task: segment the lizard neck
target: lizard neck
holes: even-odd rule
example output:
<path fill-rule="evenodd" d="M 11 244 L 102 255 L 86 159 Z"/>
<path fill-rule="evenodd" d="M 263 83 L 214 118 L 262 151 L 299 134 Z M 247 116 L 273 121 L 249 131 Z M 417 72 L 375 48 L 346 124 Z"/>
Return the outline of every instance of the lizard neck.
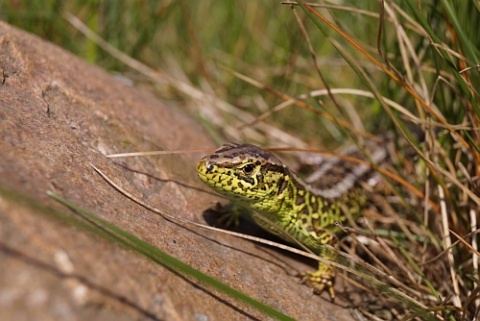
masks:
<path fill-rule="evenodd" d="M 281 208 L 279 212 L 285 222 L 292 224 L 293 221 L 301 221 L 305 224 L 321 228 L 329 227 L 336 222 L 344 221 L 346 218 L 342 211 L 342 205 L 348 206 L 349 201 L 354 195 L 355 191 L 344 193 L 336 197 L 328 197 L 319 193 L 303 182 L 295 174 L 291 173 L 288 176 L 288 185 L 280 196 L 283 200 Z"/>

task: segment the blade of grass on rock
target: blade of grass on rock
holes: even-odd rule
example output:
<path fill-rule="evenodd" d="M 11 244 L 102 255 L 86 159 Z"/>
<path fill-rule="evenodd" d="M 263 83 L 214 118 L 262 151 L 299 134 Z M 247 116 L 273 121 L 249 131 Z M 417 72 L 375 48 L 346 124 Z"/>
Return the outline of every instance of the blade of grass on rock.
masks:
<path fill-rule="evenodd" d="M 195 269 L 183 262 L 169 255 L 155 247 L 125 231 L 70 202 L 53 193 L 49 192 L 48 195 L 77 213 L 93 225 L 97 227 L 100 232 L 106 232 L 121 245 L 136 251 L 175 273 L 195 280 L 210 287 L 218 290 L 239 301 L 241 301 L 268 315 L 273 318 L 280 320 L 293 320 L 292 318 L 230 287 L 224 283 L 209 276 Z"/>

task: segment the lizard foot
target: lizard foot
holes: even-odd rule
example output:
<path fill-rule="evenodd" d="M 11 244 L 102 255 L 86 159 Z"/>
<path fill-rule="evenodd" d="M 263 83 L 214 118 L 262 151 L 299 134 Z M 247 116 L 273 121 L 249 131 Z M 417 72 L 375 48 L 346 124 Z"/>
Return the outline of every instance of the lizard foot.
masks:
<path fill-rule="evenodd" d="M 245 210 L 242 208 L 232 203 L 224 205 L 218 203 L 214 209 L 218 217 L 214 225 L 219 225 L 226 228 L 238 227 L 240 223 L 240 217 L 244 215 Z"/>
<path fill-rule="evenodd" d="M 318 295 L 322 293 L 324 290 L 328 290 L 332 302 L 335 298 L 335 293 L 333 285 L 334 285 L 335 277 L 336 273 L 332 268 L 326 265 L 322 264 L 317 271 L 310 272 L 306 272 L 302 274 L 302 282 L 313 289 L 314 294 Z"/>

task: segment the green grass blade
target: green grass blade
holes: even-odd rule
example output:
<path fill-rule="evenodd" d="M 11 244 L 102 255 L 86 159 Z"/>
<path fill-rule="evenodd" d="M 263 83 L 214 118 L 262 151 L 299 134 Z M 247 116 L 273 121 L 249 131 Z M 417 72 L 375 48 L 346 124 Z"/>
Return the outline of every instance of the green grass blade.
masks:
<path fill-rule="evenodd" d="M 230 287 L 224 283 L 205 274 L 197 270 L 142 240 L 106 221 L 53 193 L 48 193 L 52 198 L 61 203 L 80 215 L 89 222 L 101 231 L 105 232 L 112 238 L 122 245 L 136 251 L 173 272 L 187 278 L 195 280 L 207 286 L 218 290 L 237 300 L 242 302 L 264 313 L 273 318 L 280 320 L 295 320 L 290 317 Z"/>

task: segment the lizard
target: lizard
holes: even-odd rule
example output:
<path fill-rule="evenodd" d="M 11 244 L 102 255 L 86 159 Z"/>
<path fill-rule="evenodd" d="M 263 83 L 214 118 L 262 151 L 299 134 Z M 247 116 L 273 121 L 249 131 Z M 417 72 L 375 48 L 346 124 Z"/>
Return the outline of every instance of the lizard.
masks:
<path fill-rule="evenodd" d="M 366 198 L 358 181 L 373 172 L 369 165 L 343 161 L 339 158 L 335 158 L 325 163 L 316 171 L 303 181 L 275 155 L 254 145 L 230 143 L 220 147 L 212 154 L 206 156 L 199 161 L 196 168 L 199 179 L 228 199 L 252 212 L 252 220 L 261 227 L 291 243 L 293 239 L 302 244 L 320 257 L 333 260 L 336 254 L 326 250 L 326 244 L 337 247 L 337 235 L 340 231 L 336 223 L 346 222 L 348 215 L 354 218 L 360 215 L 362 207 L 366 204 Z M 334 286 L 336 271 L 328 264 L 320 262 L 317 271 L 303 273 L 302 281 L 314 289 L 316 295 L 327 289 L 333 301 L 335 297 Z M 387 149 L 381 145 L 370 153 L 369 157 L 372 162 L 377 164 L 383 162 L 387 157 Z M 358 148 L 352 148 L 344 153 L 355 158 L 365 158 Z"/>

